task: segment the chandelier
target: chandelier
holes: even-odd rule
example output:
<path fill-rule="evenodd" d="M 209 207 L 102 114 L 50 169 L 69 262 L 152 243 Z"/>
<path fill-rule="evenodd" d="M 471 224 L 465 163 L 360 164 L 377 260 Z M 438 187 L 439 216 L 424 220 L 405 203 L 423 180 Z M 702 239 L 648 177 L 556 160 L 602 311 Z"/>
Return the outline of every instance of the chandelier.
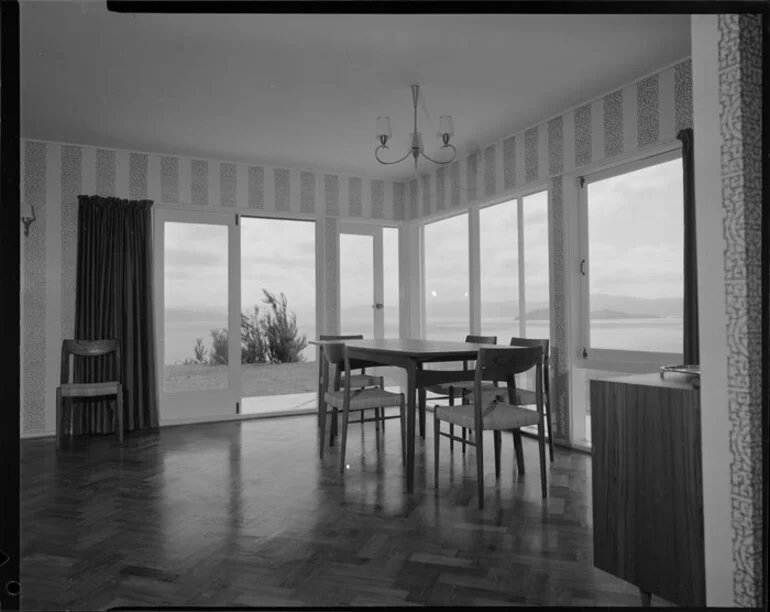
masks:
<path fill-rule="evenodd" d="M 411 134 L 411 147 L 403 157 L 394 161 L 386 161 L 380 158 L 379 153 L 381 149 L 389 149 L 387 144 L 392 134 L 390 123 L 390 117 L 384 116 L 377 117 L 376 125 L 377 137 L 380 143 L 375 152 L 375 156 L 378 162 L 389 165 L 398 163 L 413 155 L 416 172 L 419 155 L 434 163 L 442 165 L 452 162 L 456 155 L 456 148 L 449 142 L 454 132 L 452 116 L 442 115 L 439 119 L 439 134 L 443 143 L 442 149 L 452 149 L 451 158 L 443 161 L 433 159 L 424 153 L 421 134 L 417 129 L 417 108 L 419 96 L 419 85 L 411 85 L 412 92 L 414 116 L 414 130 Z"/>

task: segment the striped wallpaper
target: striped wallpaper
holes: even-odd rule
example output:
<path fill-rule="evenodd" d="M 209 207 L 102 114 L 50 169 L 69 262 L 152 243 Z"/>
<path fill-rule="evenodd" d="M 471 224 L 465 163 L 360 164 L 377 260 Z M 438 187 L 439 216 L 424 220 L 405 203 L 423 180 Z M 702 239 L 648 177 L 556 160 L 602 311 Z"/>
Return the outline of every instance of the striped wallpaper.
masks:
<path fill-rule="evenodd" d="M 24 403 L 23 427 L 26 434 L 54 430 L 52 407 L 58 373 L 61 339 L 74 334 L 77 194 L 95 194 L 176 204 L 198 210 L 229 209 L 268 214 L 410 221 L 501 195 L 531 183 L 540 183 L 607 158 L 674 139 L 677 131 L 692 124 L 691 62 L 687 60 L 550 120 L 496 142 L 428 175 L 404 183 L 297 169 L 189 158 L 29 140 L 22 140 L 22 196 L 36 205 L 38 218 L 24 242 Z M 554 308 L 564 313 L 563 295 L 553 295 Z M 566 336 L 552 338 L 555 351 L 566 346 Z M 559 220 L 562 203 L 560 197 L 551 207 Z M 552 273 L 559 277 L 563 261 L 552 262 Z M 563 245 L 551 244 L 552 256 L 563 253 Z M 333 245 L 329 243 L 328 256 L 334 258 Z M 335 222 L 325 237 L 331 239 Z M 564 326 L 553 327 L 566 335 Z M 559 227 L 553 236 L 564 236 Z M 566 405 L 555 408 L 566 414 Z M 555 388 L 557 396 L 567 397 Z M 563 428 L 560 437 L 569 436 Z"/>
<path fill-rule="evenodd" d="M 457 161 L 449 166 L 440 168 L 410 183 L 415 192 L 411 197 L 407 219 L 417 219 L 502 195 L 532 183 L 540 183 L 559 175 L 569 173 L 619 155 L 632 153 L 646 147 L 674 140 L 679 130 L 692 126 L 692 84 L 691 61 L 687 59 L 658 73 L 640 80 L 559 116 L 500 140 Z"/>
<path fill-rule="evenodd" d="M 30 140 L 22 140 L 21 196 L 35 206 L 37 218 L 23 242 L 24 256 L 23 289 L 23 433 L 31 434 L 54 431 L 55 390 L 58 383 L 61 339 L 74 336 L 75 274 L 77 243 L 77 195 L 92 194 L 134 199 L 148 198 L 154 201 L 189 206 L 191 210 L 228 209 L 248 212 L 328 219 L 325 240 L 333 241 L 325 251 L 334 258 L 337 224 L 334 218 L 404 220 L 406 209 L 404 185 L 383 180 L 282 168 L 170 156 Z M 336 296 L 336 279 L 329 279 L 332 294 L 326 300 Z M 336 306 L 328 303 L 330 318 L 335 320 Z"/>

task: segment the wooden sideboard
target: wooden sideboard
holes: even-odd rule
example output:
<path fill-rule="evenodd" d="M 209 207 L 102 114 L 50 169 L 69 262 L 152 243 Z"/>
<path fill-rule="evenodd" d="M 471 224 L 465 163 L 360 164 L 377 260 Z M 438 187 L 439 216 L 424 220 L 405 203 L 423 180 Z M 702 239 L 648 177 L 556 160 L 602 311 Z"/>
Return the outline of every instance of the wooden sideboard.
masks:
<path fill-rule="evenodd" d="M 705 606 L 705 586 L 700 402 L 700 391 L 683 375 L 666 374 L 665 380 L 658 373 L 614 377 L 590 381 L 594 550 L 594 566 L 637 586 L 640 590 L 643 605 L 649 605 L 651 593 L 680 606 Z"/>

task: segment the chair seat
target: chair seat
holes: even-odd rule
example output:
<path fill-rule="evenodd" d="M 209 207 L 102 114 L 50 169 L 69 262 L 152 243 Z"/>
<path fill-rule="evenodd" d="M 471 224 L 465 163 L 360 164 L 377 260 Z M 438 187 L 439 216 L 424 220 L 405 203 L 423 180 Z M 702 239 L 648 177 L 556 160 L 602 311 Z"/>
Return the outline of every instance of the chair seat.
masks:
<path fill-rule="evenodd" d="M 541 416 L 538 412 L 494 400 L 482 409 L 482 427 L 486 430 L 504 430 L 515 429 L 526 426 L 539 424 Z M 474 406 L 469 404 L 450 406 L 435 406 L 435 413 L 438 420 L 445 421 L 458 426 L 471 429 L 475 428 Z"/>
<path fill-rule="evenodd" d="M 484 401 L 491 401 L 498 397 L 503 399 L 507 399 L 507 390 L 504 384 L 497 387 L 487 383 L 482 385 L 482 396 Z M 536 405 L 536 394 L 534 390 L 524 389 L 517 388 L 515 397 L 517 406 Z M 473 394 L 471 393 L 466 400 L 469 404 L 473 404 Z M 545 394 L 543 400 L 545 404 Z M 474 390 L 470 387 L 469 391 Z"/>
<path fill-rule="evenodd" d="M 100 383 L 72 383 L 60 385 L 62 397 L 96 397 L 108 395 L 115 395 L 119 394 L 120 382 L 102 382 Z"/>
<path fill-rule="evenodd" d="M 350 382 L 351 388 L 357 388 L 373 386 L 383 385 L 384 381 L 383 377 L 366 374 L 358 374 L 354 375 L 350 374 Z M 345 383 L 345 378 L 342 376 L 340 384 L 343 388 Z"/>
<path fill-rule="evenodd" d="M 394 393 L 378 389 L 364 389 L 355 391 L 351 390 L 350 402 L 349 406 L 350 410 L 360 410 L 372 408 L 400 406 L 403 400 L 404 395 L 400 393 Z M 344 391 L 330 391 L 325 394 L 325 402 L 337 408 L 342 408 L 344 403 Z"/>
<path fill-rule="evenodd" d="M 468 381 L 459 381 L 448 383 L 443 383 L 426 387 L 427 390 L 435 393 L 448 396 L 450 392 L 450 387 L 453 391 L 455 397 L 459 397 L 464 392 L 472 392 L 474 387 L 474 383 L 473 379 Z"/>

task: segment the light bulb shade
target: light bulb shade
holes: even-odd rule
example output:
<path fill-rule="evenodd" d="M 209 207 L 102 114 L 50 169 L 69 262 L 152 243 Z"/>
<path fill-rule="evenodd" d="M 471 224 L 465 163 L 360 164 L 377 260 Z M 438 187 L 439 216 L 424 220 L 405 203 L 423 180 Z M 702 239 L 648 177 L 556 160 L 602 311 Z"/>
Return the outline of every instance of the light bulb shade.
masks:
<path fill-rule="evenodd" d="M 454 133 L 454 129 L 452 117 L 448 115 L 444 115 L 439 117 L 439 135 L 445 135 L 452 136 Z"/>
<path fill-rule="evenodd" d="M 376 134 L 377 138 L 383 137 L 390 138 L 392 134 L 390 122 L 390 118 L 386 116 L 385 117 L 379 116 L 381 117 L 377 117 L 376 124 Z"/>

